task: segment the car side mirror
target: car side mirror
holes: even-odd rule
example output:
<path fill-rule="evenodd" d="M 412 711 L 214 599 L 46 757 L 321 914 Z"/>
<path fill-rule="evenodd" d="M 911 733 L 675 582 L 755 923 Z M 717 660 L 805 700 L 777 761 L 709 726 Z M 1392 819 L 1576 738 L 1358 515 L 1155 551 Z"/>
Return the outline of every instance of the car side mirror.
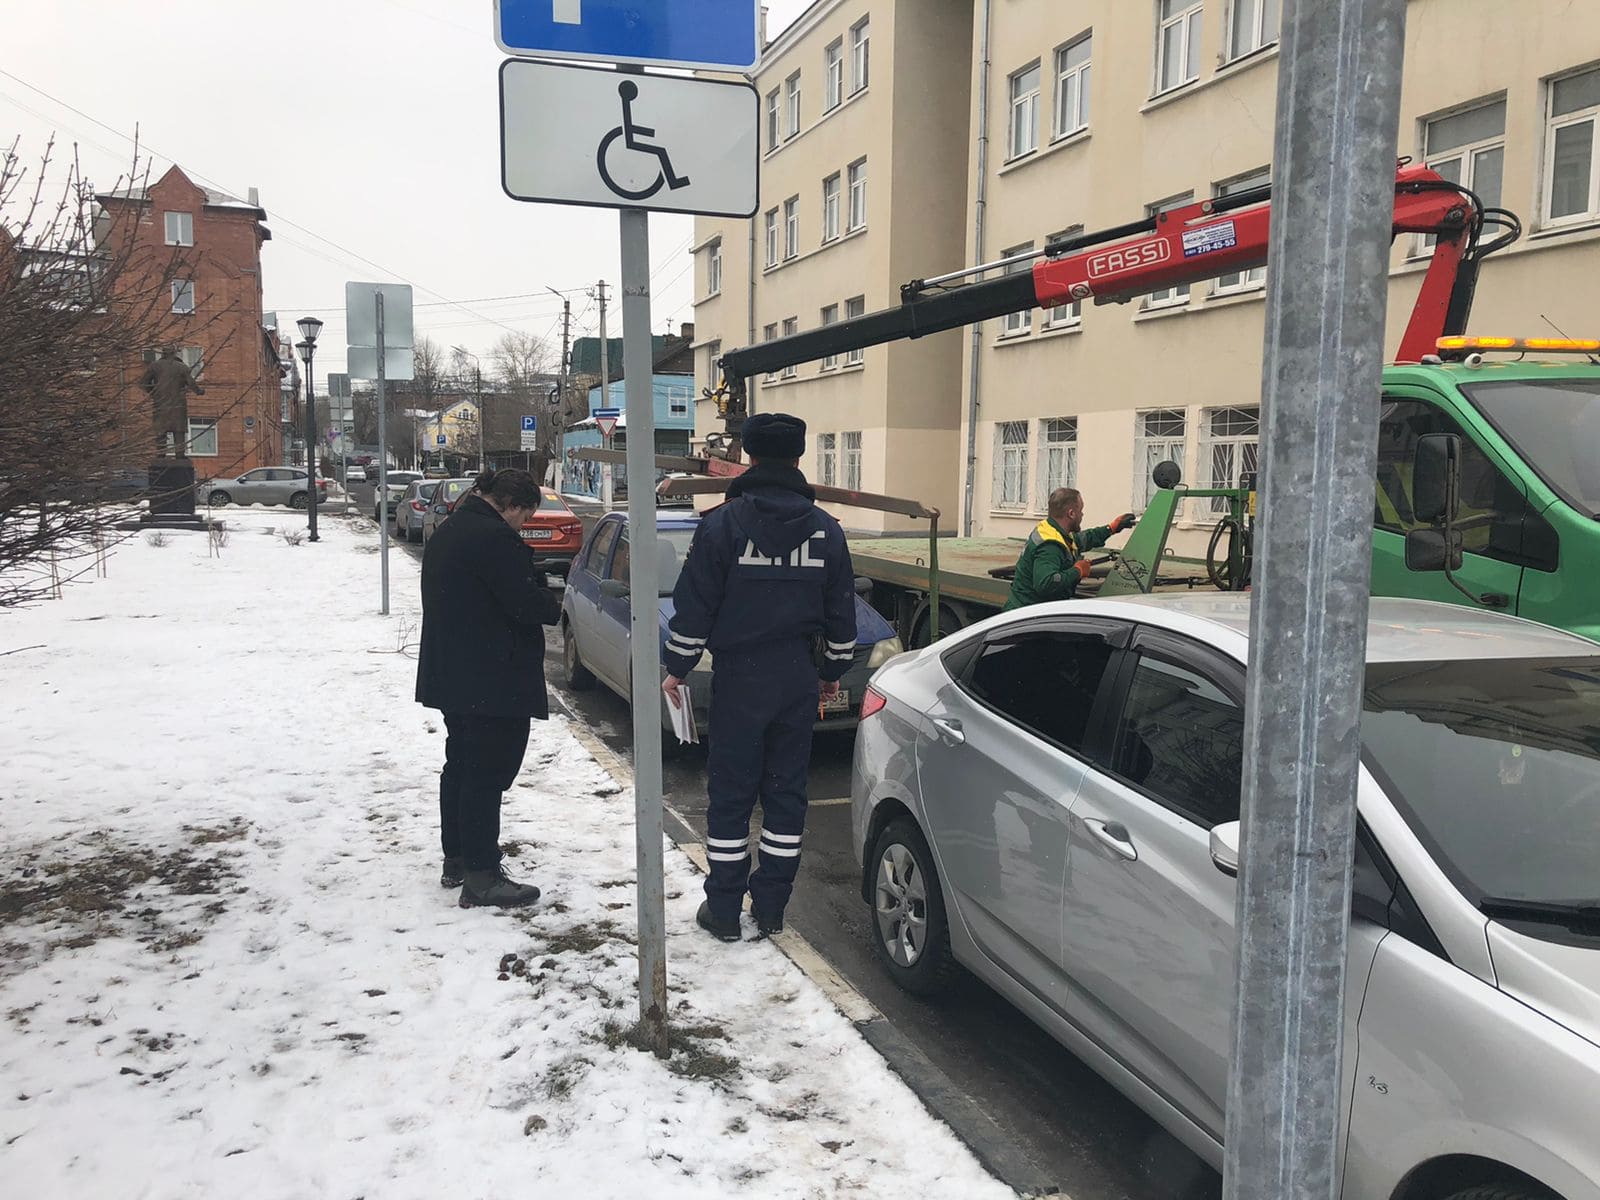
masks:
<path fill-rule="evenodd" d="M 607 579 L 600 582 L 600 591 L 603 597 L 615 599 L 621 599 L 630 596 L 630 588 L 628 583 L 620 580 Z"/>
<path fill-rule="evenodd" d="M 449 512 L 448 506 L 442 504 L 434 506 L 434 511 L 436 515 L 443 515 Z"/>
<path fill-rule="evenodd" d="M 857 576 L 854 579 L 854 591 L 856 595 L 865 598 L 870 598 L 873 590 L 873 580 L 867 577 Z"/>
<path fill-rule="evenodd" d="M 1407 532 L 1404 545 L 1405 565 L 1408 570 L 1416 572 L 1439 572 L 1460 570 L 1463 564 L 1463 534 L 1458 530 L 1447 531 L 1435 529 L 1414 529 Z"/>
<path fill-rule="evenodd" d="M 1414 458 L 1412 504 L 1416 519 L 1423 525 L 1455 520 L 1460 476 L 1460 437 L 1450 434 L 1428 434 L 1419 438 Z"/>
<path fill-rule="evenodd" d="M 1209 837 L 1209 848 L 1211 859 L 1218 870 L 1231 877 L 1237 877 L 1240 863 L 1239 848 L 1241 826 L 1238 820 L 1219 824 L 1211 829 Z"/>

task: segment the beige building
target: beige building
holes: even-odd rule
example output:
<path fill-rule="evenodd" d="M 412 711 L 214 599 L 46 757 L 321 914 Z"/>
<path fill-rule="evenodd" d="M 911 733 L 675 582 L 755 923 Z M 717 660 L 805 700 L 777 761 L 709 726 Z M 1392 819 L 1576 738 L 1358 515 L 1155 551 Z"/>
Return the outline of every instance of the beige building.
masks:
<path fill-rule="evenodd" d="M 694 242 L 697 389 L 713 383 L 713 362 L 723 351 L 896 304 L 901 281 L 961 264 L 965 245 L 972 0 L 820 0 L 767 47 L 752 77 L 761 94 L 761 211 L 754 220 L 699 219 Z M 792 411 L 808 421 L 811 450 L 804 470 L 815 480 L 863 490 L 913 495 L 954 512 L 961 478 L 956 437 L 961 417 L 961 334 L 954 332 L 917 342 L 873 348 L 752 381 L 751 411 Z M 895 528 L 897 519 L 861 510 L 839 511 L 849 528 Z M 702 433 L 720 428 L 710 404 L 701 401 L 695 428 Z"/>

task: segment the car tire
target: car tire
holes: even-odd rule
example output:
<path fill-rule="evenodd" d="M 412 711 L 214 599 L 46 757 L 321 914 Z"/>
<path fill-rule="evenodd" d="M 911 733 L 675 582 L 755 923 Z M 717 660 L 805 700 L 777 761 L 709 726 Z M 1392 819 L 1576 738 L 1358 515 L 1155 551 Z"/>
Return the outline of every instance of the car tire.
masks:
<path fill-rule="evenodd" d="M 307 508 L 309 504 L 308 494 L 304 492 L 296 492 L 290 496 L 290 507 L 297 510 L 303 510 Z"/>
<path fill-rule="evenodd" d="M 870 857 L 872 907 L 871 922 L 875 950 L 896 985 L 913 994 L 927 997 L 947 990 L 958 972 L 950 947 L 948 926 L 940 881 L 926 839 L 914 821 L 903 815 L 890 821 L 875 840 Z M 920 922 L 920 945 L 912 934 Z"/>
<path fill-rule="evenodd" d="M 206 503 L 210 506 L 224 506 L 231 503 L 231 496 L 226 490 L 216 489 L 208 495 Z"/>
<path fill-rule="evenodd" d="M 563 641 L 563 658 L 568 686 L 576 691 L 591 690 L 596 682 L 596 677 L 583 665 L 579 656 L 576 639 L 569 622 L 562 621 Z"/>

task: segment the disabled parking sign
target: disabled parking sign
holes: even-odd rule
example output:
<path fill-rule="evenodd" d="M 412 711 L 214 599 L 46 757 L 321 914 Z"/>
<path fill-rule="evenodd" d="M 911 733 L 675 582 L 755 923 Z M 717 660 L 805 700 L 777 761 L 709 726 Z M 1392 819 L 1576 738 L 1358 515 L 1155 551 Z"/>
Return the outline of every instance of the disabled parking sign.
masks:
<path fill-rule="evenodd" d="M 511 198 L 526 201 L 748 218 L 758 210 L 758 91 L 744 82 L 627 73 L 579 65 L 512 59 L 501 66 L 502 186 Z"/>

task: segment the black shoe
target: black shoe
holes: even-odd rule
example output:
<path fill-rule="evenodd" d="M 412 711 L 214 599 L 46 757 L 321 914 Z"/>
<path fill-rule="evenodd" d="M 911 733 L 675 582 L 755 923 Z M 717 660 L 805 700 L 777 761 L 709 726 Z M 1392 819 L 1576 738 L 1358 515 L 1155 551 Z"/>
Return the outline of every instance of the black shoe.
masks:
<path fill-rule="evenodd" d="M 754 915 L 758 930 L 758 937 L 767 938 L 782 932 L 784 927 L 782 914 L 773 917 L 765 916 L 756 912 Z"/>
<path fill-rule="evenodd" d="M 739 920 L 736 918 L 730 922 L 718 920 L 712 912 L 708 901 L 701 903 L 696 916 L 697 924 L 723 942 L 735 942 L 743 940 Z"/>
<path fill-rule="evenodd" d="M 488 871 L 467 870 L 458 904 L 461 908 L 486 907 L 510 908 L 531 905 L 539 899 L 541 892 L 536 886 L 517 883 L 506 876 L 501 868 Z"/>
<path fill-rule="evenodd" d="M 439 885 L 443 888 L 454 888 L 461 887 L 465 880 L 465 866 L 463 858 L 446 856 L 443 860 Z"/>

